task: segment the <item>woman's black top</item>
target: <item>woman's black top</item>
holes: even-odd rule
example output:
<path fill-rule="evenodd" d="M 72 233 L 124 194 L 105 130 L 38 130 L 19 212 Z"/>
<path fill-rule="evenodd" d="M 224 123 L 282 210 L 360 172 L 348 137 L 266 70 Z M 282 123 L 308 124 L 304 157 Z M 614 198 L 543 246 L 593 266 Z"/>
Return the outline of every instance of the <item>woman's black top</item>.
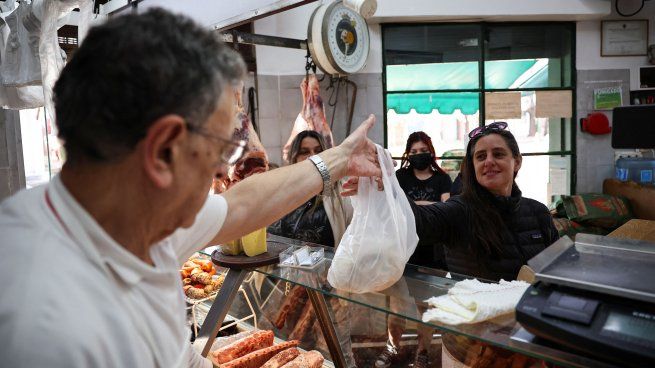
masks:
<path fill-rule="evenodd" d="M 335 242 L 333 232 L 323 203 L 316 196 L 311 199 L 268 227 L 267 231 L 272 234 L 333 247 Z"/>
<path fill-rule="evenodd" d="M 425 180 L 421 180 L 415 177 L 412 167 L 407 167 L 396 170 L 396 176 L 402 189 L 404 190 L 411 202 L 420 200 L 434 202 L 441 202 L 441 195 L 444 193 L 450 193 L 451 185 L 451 179 L 446 173 L 436 172 L 431 177 Z M 408 262 L 412 264 L 438 269 L 447 270 L 444 253 L 443 245 L 438 243 L 424 240 L 420 238 L 416 249 Z"/>
<path fill-rule="evenodd" d="M 424 206 L 412 205 L 419 237 L 424 241 L 443 242 L 445 246 L 445 258 L 449 271 L 491 280 L 515 280 L 521 266 L 559 238 L 558 233 L 554 226 L 552 218 L 546 206 L 534 200 L 522 197 L 519 189 L 515 188 L 511 197 L 497 197 L 487 192 L 488 198 L 500 213 L 503 221 L 496 229 L 501 232 L 502 247 L 501 251 L 488 254 L 483 251 L 471 252 L 472 247 L 480 247 L 473 238 L 471 230 L 471 209 L 461 196 L 452 197 L 447 202 Z"/>
<path fill-rule="evenodd" d="M 405 167 L 396 171 L 396 176 L 402 189 L 403 189 L 409 198 L 415 201 L 421 201 L 440 202 L 442 193 L 450 193 L 452 182 L 448 174 L 435 171 L 433 175 L 429 178 L 424 180 L 417 179 L 411 167 Z"/>

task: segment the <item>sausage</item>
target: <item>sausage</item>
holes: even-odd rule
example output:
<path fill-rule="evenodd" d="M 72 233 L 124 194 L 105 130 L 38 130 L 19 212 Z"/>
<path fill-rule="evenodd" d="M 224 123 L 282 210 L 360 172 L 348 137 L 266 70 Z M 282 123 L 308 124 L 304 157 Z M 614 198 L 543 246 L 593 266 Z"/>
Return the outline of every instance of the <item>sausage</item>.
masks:
<path fill-rule="evenodd" d="M 311 303 L 306 303 L 299 317 L 293 330 L 289 335 L 289 339 L 297 339 L 303 341 L 305 337 L 308 333 L 314 324 L 316 318 Z"/>
<path fill-rule="evenodd" d="M 267 361 L 261 368 L 279 368 L 290 361 L 296 358 L 301 352 L 296 348 L 290 348 L 280 352 Z"/>
<path fill-rule="evenodd" d="M 301 354 L 293 360 L 282 366 L 281 368 L 321 368 L 324 361 L 324 359 L 321 353 L 315 350 L 313 350 Z"/>
<path fill-rule="evenodd" d="M 291 312 L 292 308 L 296 306 L 301 298 L 305 295 L 305 289 L 300 286 L 294 286 L 291 291 L 286 297 L 280 308 L 280 310 L 273 323 L 278 329 L 282 329 L 284 327 L 287 316 Z"/>
<path fill-rule="evenodd" d="M 275 355 L 282 351 L 292 347 L 297 347 L 299 343 L 298 339 L 290 341 L 255 351 L 251 353 L 221 365 L 221 368 L 259 368 Z"/>
<path fill-rule="evenodd" d="M 224 347 L 212 352 L 216 361 L 221 364 L 226 363 L 246 355 L 260 349 L 264 349 L 273 345 L 274 335 L 272 331 L 268 330 L 266 331 L 258 331 L 249 336 L 234 342 Z"/>

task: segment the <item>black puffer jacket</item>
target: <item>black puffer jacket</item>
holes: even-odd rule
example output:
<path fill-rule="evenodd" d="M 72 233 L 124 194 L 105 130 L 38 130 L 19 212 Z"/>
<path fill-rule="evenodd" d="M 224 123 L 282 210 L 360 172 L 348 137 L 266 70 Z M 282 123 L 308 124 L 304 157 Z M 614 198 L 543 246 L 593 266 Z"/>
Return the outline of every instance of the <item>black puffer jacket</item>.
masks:
<path fill-rule="evenodd" d="M 516 187 L 511 197 L 489 197 L 501 213 L 504 223 L 498 225 L 498 231 L 502 231 L 503 254 L 476 255 L 469 249 L 476 246 L 471 233 L 470 207 L 464 202 L 461 196 L 454 196 L 449 201 L 426 206 L 417 206 L 410 201 L 415 216 L 418 236 L 422 240 L 440 241 L 446 244 L 446 260 L 449 271 L 491 280 L 512 280 L 517 277 L 520 267 L 559 238 L 548 209 L 544 205 L 534 200 L 522 197 L 520 192 Z"/>

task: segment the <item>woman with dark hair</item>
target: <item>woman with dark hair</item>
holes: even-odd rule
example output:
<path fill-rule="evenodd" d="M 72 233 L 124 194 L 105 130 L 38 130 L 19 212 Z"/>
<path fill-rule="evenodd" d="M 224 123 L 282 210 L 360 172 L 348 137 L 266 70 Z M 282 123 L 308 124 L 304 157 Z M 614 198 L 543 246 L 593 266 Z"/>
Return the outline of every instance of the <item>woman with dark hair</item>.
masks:
<path fill-rule="evenodd" d="M 448 174 L 437 165 L 435 150 L 430 137 L 422 131 L 418 131 L 409 135 L 401 161 L 401 168 L 395 173 L 401 187 L 405 192 L 410 200 L 419 205 L 427 205 L 448 200 L 450 196 L 451 180 Z M 429 240 L 419 239 L 416 249 L 407 263 L 443 270 L 447 270 L 444 254 L 443 244 Z M 385 368 L 390 367 L 398 353 L 401 337 L 405 329 L 405 319 L 390 315 L 388 321 L 388 340 L 386 349 L 377 357 L 374 366 L 378 368 Z M 417 353 L 413 364 L 414 368 L 427 368 L 429 364 L 427 351 L 432 341 L 432 329 L 424 325 L 418 325 L 417 331 L 418 339 Z M 416 309 L 416 305 L 409 305 L 405 302 L 392 297 L 390 307 L 394 310 L 404 310 L 409 311 Z M 422 313 L 424 310 L 416 310 Z"/>
<path fill-rule="evenodd" d="M 328 196 L 317 195 L 306 202 L 267 228 L 268 233 L 333 247 L 337 247 L 344 233 L 352 218 L 353 210 L 350 199 L 340 196 L 341 187 L 338 181 L 334 184 L 332 195 Z M 307 293 L 303 290 L 292 289 L 288 296 L 283 295 L 281 303 L 285 303 L 292 299 L 292 295 L 296 292 L 300 295 L 289 313 L 284 312 L 286 316 L 296 314 L 298 318 L 289 320 L 281 319 L 282 326 L 288 325 L 289 340 L 296 339 L 301 341 L 301 346 L 306 349 L 315 347 L 318 329 L 315 314 L 312 308 L 303 308 L 302 305 L 309 305 Z M 315 131 L 307 130 L 299 132 L 292 141 L 288 154 L 290 164 L 301 162 L 327 149 L 326 143 L 323 136 Z M 347 366 L 351 368 L 355 366 L 350 339 L 350 311 L 347 303 L 338 303 L 335 299 L 330 302 L 338 336 Z M 272 321 L 277 321 L 281 310 L 277 309 L 269 315 Z M 268 303 L 274 308 L 280 304 Z"/>
<path fill-rule="evenodd" d="M 417 131 L 409 135 L 406 145 L 406 148 L 401 160 L 401 168 L 395 173 L 401 186 L 408 196 L 418 204 L 428 204 L 445 201 L 449 198 L 450 194 L 451 179 L 445 171 L 439 167 L 436 161 L 436 153 L 430 137 L 425 133 L 421 131 Z"/>
<path fill-rule="evenodd" d="M 348 198 L 344 198 L 338 195 L 341 186 L 337 183 L 334 188 L 334 194 L 328 197 L 317 195 L 267 228 L 268 232 L 273 234 L 328 246 L 338 246 L 347 226 L 352 218 L 353 209 Z M 315 131 L 307 130 L 299 133 L 292 142 L 289 152 L 290 165 L 306 160 L 311 156 L 320 153 L 327 148 L 323 136 Z"/>
<path fill-rule="evenodd" d="M 450 200 L 423 206 L 410 203 L 415 216 L 417 232 L 421 241 L 442 242 L 445 247 L 446 262 L 449 271 L 488 280 L 515 280 L 522 265 L 558 239 L 558 234 L 548 209 L 542 204 L 534 200 L 522 197 L 515 180 L 523 162 L 516 139 L 508 130 L 506 122 L 496 122 L 470 131 L 462 172 L 463 190 L 462 195 L 453 196 Z M 376 363 L 376 367 L 387 367 L 397 354 L 396 346 L 389 344 Z M 354 184 L 358 181 L 351 179 L 344 186 L 344 195 L 352 195 L 356 193 Z"/>
<path fill-rule="evenodd" d="M 514 280 L 523 264 L 558 239 L 558 234 L 547 207 L 539 202 L 522 196 L 515 179 L 522 165 L 522 157 L 515 137 L 508 131 L 506 122 L 496 122 L 475 129 L 469 133 L 469 140 L 463 164 L 463 193 L 444 202 L 421 206 L 414 204 L 410 201 L 415 217 L 417 232 L 421 241 L 443 242 L 445 246 L 446 260 L 449 271 L 490 280 Z M 344 186 L 343 196 L 356 195 L 358 178 L 351 178 Z"/>
<path fill-rule="evenodd" d="M 409 199 L 420 205 L 425 205 L 445 201 L 450 197 L 451 179 L 437 164 L 435 150 L 430 137 L 422 131 L 418 131 L 409 135 L 401 161 L 401 168 L 395 173 L 401 187 L 405 192 Z M 410 259 L 409 263 L 438 269 L 447 270 L 442 245 L 420 240 L 416 250 Z"/>
<path fill-rule="evenodd" d="M 523 198 L 515 180 L 523 162 L 516 138 L 508 131 L 506 122 L 496 122 L 473 130 L 469 134 L 470 139 L 467 148 L 462 170 L 463 190 L 462 195 L 453 197 L 447 202 L 424 206 L 413 206 L 419 238 L 443 242 L 445 246 L 446 262 L 450 271 L 491 280 L 515 280 L 521 266 L 559 238 L 547 207 L 533 199 Z"/>

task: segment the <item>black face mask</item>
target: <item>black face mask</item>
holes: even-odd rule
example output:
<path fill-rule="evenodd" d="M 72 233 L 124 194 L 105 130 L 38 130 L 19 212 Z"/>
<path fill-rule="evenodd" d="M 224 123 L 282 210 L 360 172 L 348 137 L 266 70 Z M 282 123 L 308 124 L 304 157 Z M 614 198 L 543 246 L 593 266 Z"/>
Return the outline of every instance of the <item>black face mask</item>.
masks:
<path fill-rule="evenodd" d="M 431 153 L 427 152 L 428 153 L 421 153 L 408 156 L 408 160 L 412 168 L 419 170 L 423 170 L 429 167 L 432 163 L 434 161 Z"/>

